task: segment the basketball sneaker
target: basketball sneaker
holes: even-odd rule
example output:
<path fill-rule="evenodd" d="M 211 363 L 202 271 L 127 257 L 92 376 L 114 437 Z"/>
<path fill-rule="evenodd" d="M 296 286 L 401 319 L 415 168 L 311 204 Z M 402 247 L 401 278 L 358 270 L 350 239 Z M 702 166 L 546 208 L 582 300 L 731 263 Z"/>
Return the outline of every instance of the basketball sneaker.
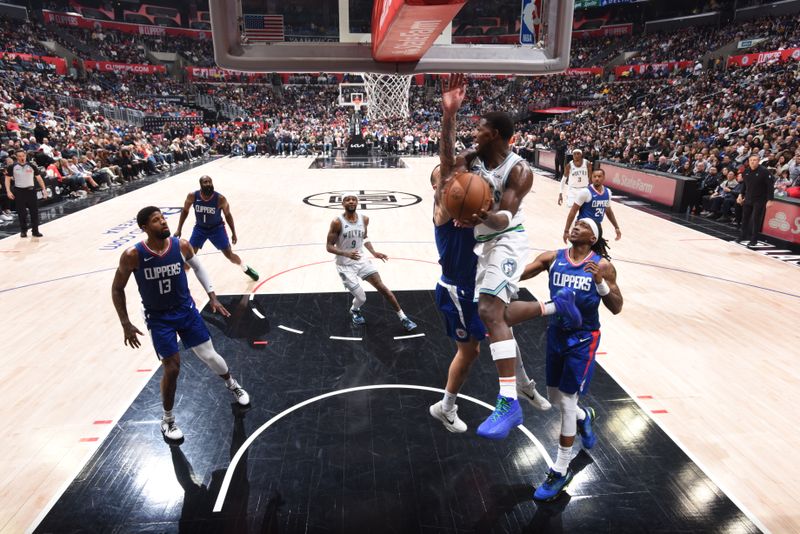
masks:
<path fill-rule="evenodd" d="M 244 390 L 236 380 L 234 380 L 232 386 L 226 386 L 232 393 L 235 399 L 238 404 L 244 406 L 249 404 L 250 402 L 249 394 Z"/>
<path fill-rule="evenodd" d="M 447 430 L 453 433 L 461 433 L 466 431 L 468 427 L 457 415 L 458 406 L 454 406 L 453 410 L 449 412 L 444 410 L 441 400 L 433 405 L 430 406 L 429 411 L 431 416 L 439 420 Z"/>
<path fill-rule="evenodd" d="M 513 427 L 520 425 L 523 421 L 523 414 L 520 406 L 518 400 L 498 395 L 495 409 L 492 413 L 477 429 L 477 434 L 482 437 L 495 440 L 504 439 Z"/>
<path fill-rule="evenodd" d="M 575 292 L 568 288 L 561 288 L 552 299 L 556 309 L 557 315 L 561 318 L 564 324 L 568 328 L 578 328 L 582 323 L 582 315 L 575 304 L 576 296 Z"/>
<path fill-rule="evenodd" d="M 551 407 L 551 403 L 543 396 L 539 394 L 535 387 L 535 383 L 532 379 L 527 385 L 523 385 L 517 384 L 517 391 L 520 396 L 528 401 L 532 407 L 538 410 L 543 411 L 549 410 Z"/>
<path fill-rule="evenodd" d="M 247 270 L 245 272 L 246 275 L 250 277 L 253 281 L 258 281 L 259 277 L 259 273 L 252 268 L 253 267 L 247 266 Z"/>
<path fill-rule="evenodd" d="M 590 449 L 595 445 L 597 438 L 592 428 L 592 425 L 596 418 L 596 414 L 593 408 L 589 407 L 585 407 L 584 410 L 587 416 L 581 421 L 577 421 L 577 427 L 578 431 L 581 436 L 582 444 L 585 449 Z"/>
<path fill-rule="evenodd" d="M 174 441 L 179 441 L 185 437 L 183 433 L 176 424 L 174 418 L 168 421 L 162 419 L 161 424 L 161 431 L 164 437 L 169 440 Z"/>
<path fill-rule="evenodd" d="M 360 309 L 350 308 L 350 312 L 353 325 L 358 326 L 362 326 L 366 324 L 366 321 L 362 314 Z"/>
<path fill-rule="evenodd" d="M 405 318 L 401 319 L 401 323 L 403 327 L 406 331 L 410 332 L 417 328 L 417 324 L 415 323 L 407 317 L 403 317 Z"/>
<path fill-rule="evenodd" d="M 567 487 L 573 478 L 574 474 L 568 467 L 566 474 L 562 475 L 561 473 L 555 471 L 551 468 L 548 472 L 545 481 L 535 490 L 534 499 L 542 501 L 551 501 L 558 497 Z"/>

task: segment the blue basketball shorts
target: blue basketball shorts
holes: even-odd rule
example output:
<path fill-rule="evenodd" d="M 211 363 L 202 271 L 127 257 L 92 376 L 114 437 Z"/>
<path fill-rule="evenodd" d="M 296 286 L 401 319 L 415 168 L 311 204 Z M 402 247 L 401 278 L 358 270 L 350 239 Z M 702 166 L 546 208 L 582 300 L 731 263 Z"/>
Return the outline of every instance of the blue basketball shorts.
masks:
<path fill-rule="evenodd" d="M 206 240 L 210 240 L 215 247 L 219 250 L 224 250 L 230 247 L 229 239 L 224 224 L 221 224 L 215 227 L 208 228 L 197 225 L 194 226 L 189 242 L 194 248 L 199 249 L 205 244 Z"/>
<path fill-rule="evenodd" d="M 474 300 L 474 286 L 459 286 L 448 284 L 440 280 L 437 285 L 435 292 L 436 303 L 442 313 L 445 324 L 447 335 L 459 342 L 465 342 L 472 338 L 479 341 L 486 337 L 486 329 L 479 317 L 478 310 L 478 304 Z"/>
<path fill-rule="evenodd" d="M 564 393 L 571 394 L 578 393 L 582 395 L 586 393 L 590 384 L 595 364 L 595 357 L 601 335 L 600 330 L 590 331 L 586 330 L 570 331 L 550 326 L 547 330 L 546 377 L 547 387 L 555 387 Z"/>
<path fill-rule="evenodd" d="M 145 320 L 152 339 L 155 350 L 160 359 L 172 356 L 179 351 L 177 336 L 179 336 L 186 349 L 199 345 L 211 339 L 209 331 L 196 307 L 192 303 L 192 307 L 184 307 L 164 312 L 150 311 L 145 311 Z"/>

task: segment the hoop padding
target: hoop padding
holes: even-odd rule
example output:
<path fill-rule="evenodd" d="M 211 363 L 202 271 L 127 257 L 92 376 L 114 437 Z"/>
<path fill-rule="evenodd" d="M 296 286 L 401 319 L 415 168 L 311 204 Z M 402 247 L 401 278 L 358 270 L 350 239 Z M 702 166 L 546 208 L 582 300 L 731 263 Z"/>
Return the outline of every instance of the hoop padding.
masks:
<path fill-rule="evenodd" d="M 406 75 L 367 73 L 361 73 L 367 95 L 367 119 L 372 120 L 379 120 L 397 118 L 407 118 L 409 114 L 409 92 L 412 75 Z"/>

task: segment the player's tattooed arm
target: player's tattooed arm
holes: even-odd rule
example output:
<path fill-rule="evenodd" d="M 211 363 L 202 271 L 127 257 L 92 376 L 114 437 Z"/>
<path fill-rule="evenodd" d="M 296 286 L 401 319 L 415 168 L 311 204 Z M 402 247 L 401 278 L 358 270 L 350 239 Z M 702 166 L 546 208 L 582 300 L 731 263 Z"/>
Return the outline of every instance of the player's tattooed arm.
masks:
<path fill-rule="evenodd" d="M 189 193 L 186 199 L 180 215 L 179 221 L 176 232 L 174 234 L 175 237 L 180 237 L 182 232 L 182 228 L 187 218 L 193 204 L 194 200 L 194 193 Z"/>
<path fill-rule="evenodd" d="M 455 172 L 466 169 L 464 154 L 456 156 L 455 151 L 457 122 L 456 118 L 466 93 L 466 85 L 464 75 L 460 73 L 454 73 L 447 79 L 442 79 L 442 120 L 439 152 L 441 165 L 440 169 L 443 180 L 449 179 Z"/>
<path fill-rule="evenodd" d="M 136 326 L 131 323 L 128 315 L 126 303 L 125 289 L 131 274 L 138 267 L 138 253 L 135 247 L 131 247 L 125 251 L 122 255 L 112 283 L 112 300 L 123 328 L 124 336 L 124 344 L 136 349 L 141 345 L 137 335 L 144 335 Z"/>

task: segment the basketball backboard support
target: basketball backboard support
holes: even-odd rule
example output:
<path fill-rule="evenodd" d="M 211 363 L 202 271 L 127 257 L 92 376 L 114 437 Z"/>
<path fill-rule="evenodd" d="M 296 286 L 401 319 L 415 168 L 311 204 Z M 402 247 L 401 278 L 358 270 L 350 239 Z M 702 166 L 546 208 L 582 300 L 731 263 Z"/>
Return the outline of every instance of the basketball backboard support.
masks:
<path fill-rule="evenodd" d="M 479 74 L 509 74 L 530 75 L 560 73 L 568 68 L 574 0 L 470 0 L 418 61 L 404 62 L 380 62 L 373 59 L 371 43 L 371 17 L 374 0 L 209 0 L 215 57 L 218 67 L 247 72 L 324 72 L 331 73 L 360 72 L 404 74 L 461 72 Z M 426 0 L 404 0 L 410 3 L 422 3 Z"/>

